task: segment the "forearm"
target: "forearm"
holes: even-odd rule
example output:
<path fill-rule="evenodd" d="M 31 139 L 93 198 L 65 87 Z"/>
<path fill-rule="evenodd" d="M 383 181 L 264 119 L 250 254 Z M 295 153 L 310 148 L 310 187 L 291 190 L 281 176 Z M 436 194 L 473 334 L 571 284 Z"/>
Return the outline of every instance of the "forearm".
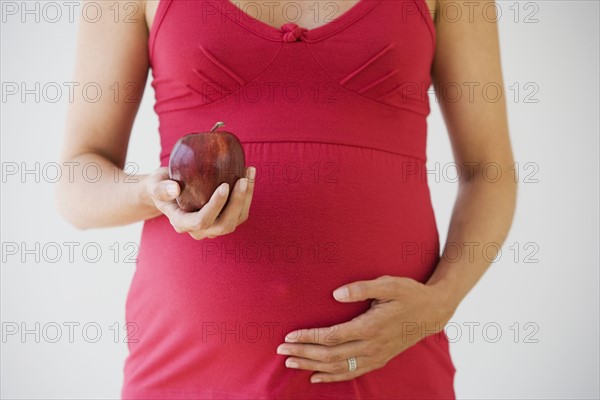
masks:
<path fill-rule="evenodd" d="M 60 180 L 57 195 L 58 205 L 62 215 L 72 224 L 81 229 L 124 225 L 151 218 L 160 215 L 150 198 L 146 189 L 146 181 L 147 175 L 128 175 L 120 168 L 102 156 L 92 153 L 85 153 L 62 163 L 71 168 L 69 173 L 63 173 Z"/>
<path fill-rule="evenodd" d="M 480 170 L 475 174 L 476 178 L 461 183 L 450 224 L 447 240 L 439 262 L 427 285 L 437 288 L 444 305 L 451 314 L 485 272 L 497 254 L 498 247 L 504 243 L 514 216 L 516 193 L 515 178 L 508 165 L 502 168 L 503 178 L 496 182 L 489 182 L 482 178 Z"/>

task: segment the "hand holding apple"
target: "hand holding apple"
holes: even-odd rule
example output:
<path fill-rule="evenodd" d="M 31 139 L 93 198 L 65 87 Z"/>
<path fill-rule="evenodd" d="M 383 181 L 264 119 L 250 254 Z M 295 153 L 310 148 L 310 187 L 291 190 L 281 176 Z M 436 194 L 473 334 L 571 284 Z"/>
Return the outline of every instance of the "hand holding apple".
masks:
<path fill-rule="evenodd" d="M 221 184 L 201 210 L 194 212 L 186 212 L 181 209 L 175 199 L 180 195 L 180 188 L 177 182 L 169 179 L 168 169 L 164 167 L 158 169 L 148 176 L 146 189 L 149 197 L 157 209 L 167 216 L 171 224 L 178 233 L 188 232 L 194 239 L 199 240 L 206 238 L 212 238 L 233 232 L 241 224 L 247 220 L 252 199 L 256 169 L 252 167 L 248 167 L 245 172 L 245 178 L 238 179 L 229 197 L 229 185 L 225 183 Z"/>

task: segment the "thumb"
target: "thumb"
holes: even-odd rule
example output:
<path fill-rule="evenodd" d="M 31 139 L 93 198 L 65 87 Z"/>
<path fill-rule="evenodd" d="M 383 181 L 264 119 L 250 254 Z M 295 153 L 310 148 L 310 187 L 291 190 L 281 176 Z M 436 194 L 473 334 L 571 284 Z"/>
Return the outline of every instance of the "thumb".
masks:
<path fill-rule="evenodd" d="M 338 288 L 334 290 L 333 295 L 336 300 L 342 302 L 353 302 L 371 299 L 389 299 L 394 298 L 397 293 L 397 277 L 387 276 L 383 276 L 373 280 L 368 280 L 356 281 Z"/>
<path fill-rule="evenodd" d="M 177 197 L 180 193 L 180 189 L 179 185 L 176 181 L 168 180 L 164 180 L 157 183 L 153 192 L 154 196 L 157 200 L 164 201 L 171 201 Z"/>

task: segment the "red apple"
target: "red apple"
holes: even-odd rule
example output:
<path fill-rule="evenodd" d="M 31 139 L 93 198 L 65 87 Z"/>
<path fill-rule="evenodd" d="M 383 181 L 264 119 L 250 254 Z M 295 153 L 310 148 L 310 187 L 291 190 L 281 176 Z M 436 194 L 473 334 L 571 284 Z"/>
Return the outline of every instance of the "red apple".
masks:
<path fill-rule="evenodd" d="M 233 133 L 216 130 L 225 124 L 219 121 L 209 132 L 193 133 L 185 135 L 176 142 L 170 155 L 169 166 L 169 173 L 170 179 L 177 181 L 182 189 L 176 200 L 180 208 L 188 213 L 200 210 L 210 199 L 215 190 L 224 182 L 228 183 L 231 192 L 237 180 L 245 176 L 245 154 L 240 141 Z"/>

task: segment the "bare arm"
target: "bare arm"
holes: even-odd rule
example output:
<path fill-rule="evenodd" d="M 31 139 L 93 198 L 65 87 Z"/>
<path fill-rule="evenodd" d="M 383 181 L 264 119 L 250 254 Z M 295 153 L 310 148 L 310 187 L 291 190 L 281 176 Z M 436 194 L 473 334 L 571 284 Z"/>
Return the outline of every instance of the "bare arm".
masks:
<path fill-rule="evenodd" d="M 96 103 L 84 98 L 81 91 L 71 104 L 68 112 L 62 156 L 62 163 L 75 163 L 72 183 L 67 180 L 67 175 L 63 173 L 58 192 L 59 209 L 66 219 L 79 228 L 121 225 L 157 216 L 160 212 L 145 193 L 145 175 L 129 179 L 138 183 L 128 182 L 123 172 L 131 129 L 140 103 L 147 78 L 149 66 L 147 54 L 147 30 L 145 22 L 143 0 L 136 3 L 136 14 L 130 19 L 136 22 L 125 22 L 123 17 L 115 23 L 113 11 L 108 8 L 115 5 L 110 2 L 96 2 L 97 6 L 102 8 L 102 17 L 96 22 L 89 22 L 80 18 L 74 81 L 83 85 L 91 81 L 102 89 L 102 94 Z M 114 99 L 113 85 L 117 85 L 120 98 Z M 101 168 L 101 178 L 96 182 L 97 165 Z M 86 171 L 90 176 L 83 175 Z"/>
<path fill-rule="evenodd" d="M 457 22 L 451 22 L 440 19 L 437 23 L 438 41 L 433 71 L 433 76 L 440 105 L 450 137 L 456 163 L 462 167 L 459 189 L 452 216 L 445 249 L 434 273 L 427 284 L 438 288 L 450 314 L 482 276 L 496 255 L 495 248 L 504 242 L 513 219 L 516 196 L 516 183 L 513 168 L 513 159 L 507 121 L 503 79 L 501 70 L 497 24 L 482 19 L 481 8 L 494 0 L 487 0 L 479 4 L 470 22 L 466 3 L 457 2 L 463 9 L 462 18 Z M 456 84 L 462 88 L 462 95 L 459 100 L 444 98 L 443 87 Z M 497 99 L 494 87 L 502 88 L 502 97 Z M 476 84 L 475 88 L 471 98 L 468 86 Z M 444 7 L 450 0 L 440 0 L 439 6 Z M 488 20 L 492 17 L 493 7 L 489 7 Z M 457 249 L 461 250 L 461 256 L 457 259 Z M 498 180 L 496 174 L 499 170 L 502 174 Z M 487 83 L 488 91 L 483 90 Z"/>
<path fill-rule="evenodd" d="M 180 233 L 188 233 L 195 239 L 211 238 L 233 232 L 236 227 L 247 220 L 253 194 L 255 167 L 246 168 L 246 177 L 238 180 L 232 189 L 225 183 L 216 190 L 208 203 L 198 212 L 183 212 L 175 201 L 180 189 L 177 182 L 169 180 L 166 168 L 160 168 L 150 174 L 129 177 L 123 172 L 131 130 L 141 101 L 149 70 L 147 40 L 146 0 L 137 0 L 134 14 L 130 15 L 130 3 L 127 13 L 117 13 L 122 18 L 115 22 L 113 9 L 117 3 L 101 1 L 94 4 L 102 9 L 100 20 L 95 22 L 80 21 L 74 80 L 82 85 L 92 82 L 102 89 L 102 95 L 97 102 L 83 97 L 84 92 L 72 102 L 68 113 L 62 157 L 63 165 L 74 165 L 75 174 L 63 174 L 58 187 L 58 207 L 67 220 L 80 229 L 123 225 L 165 214 L 176 231 Z M 226 208 L 221 212 L 229 194 L 231 198 Z M 156 2 L 147 5 L 156 9 Z"/>

